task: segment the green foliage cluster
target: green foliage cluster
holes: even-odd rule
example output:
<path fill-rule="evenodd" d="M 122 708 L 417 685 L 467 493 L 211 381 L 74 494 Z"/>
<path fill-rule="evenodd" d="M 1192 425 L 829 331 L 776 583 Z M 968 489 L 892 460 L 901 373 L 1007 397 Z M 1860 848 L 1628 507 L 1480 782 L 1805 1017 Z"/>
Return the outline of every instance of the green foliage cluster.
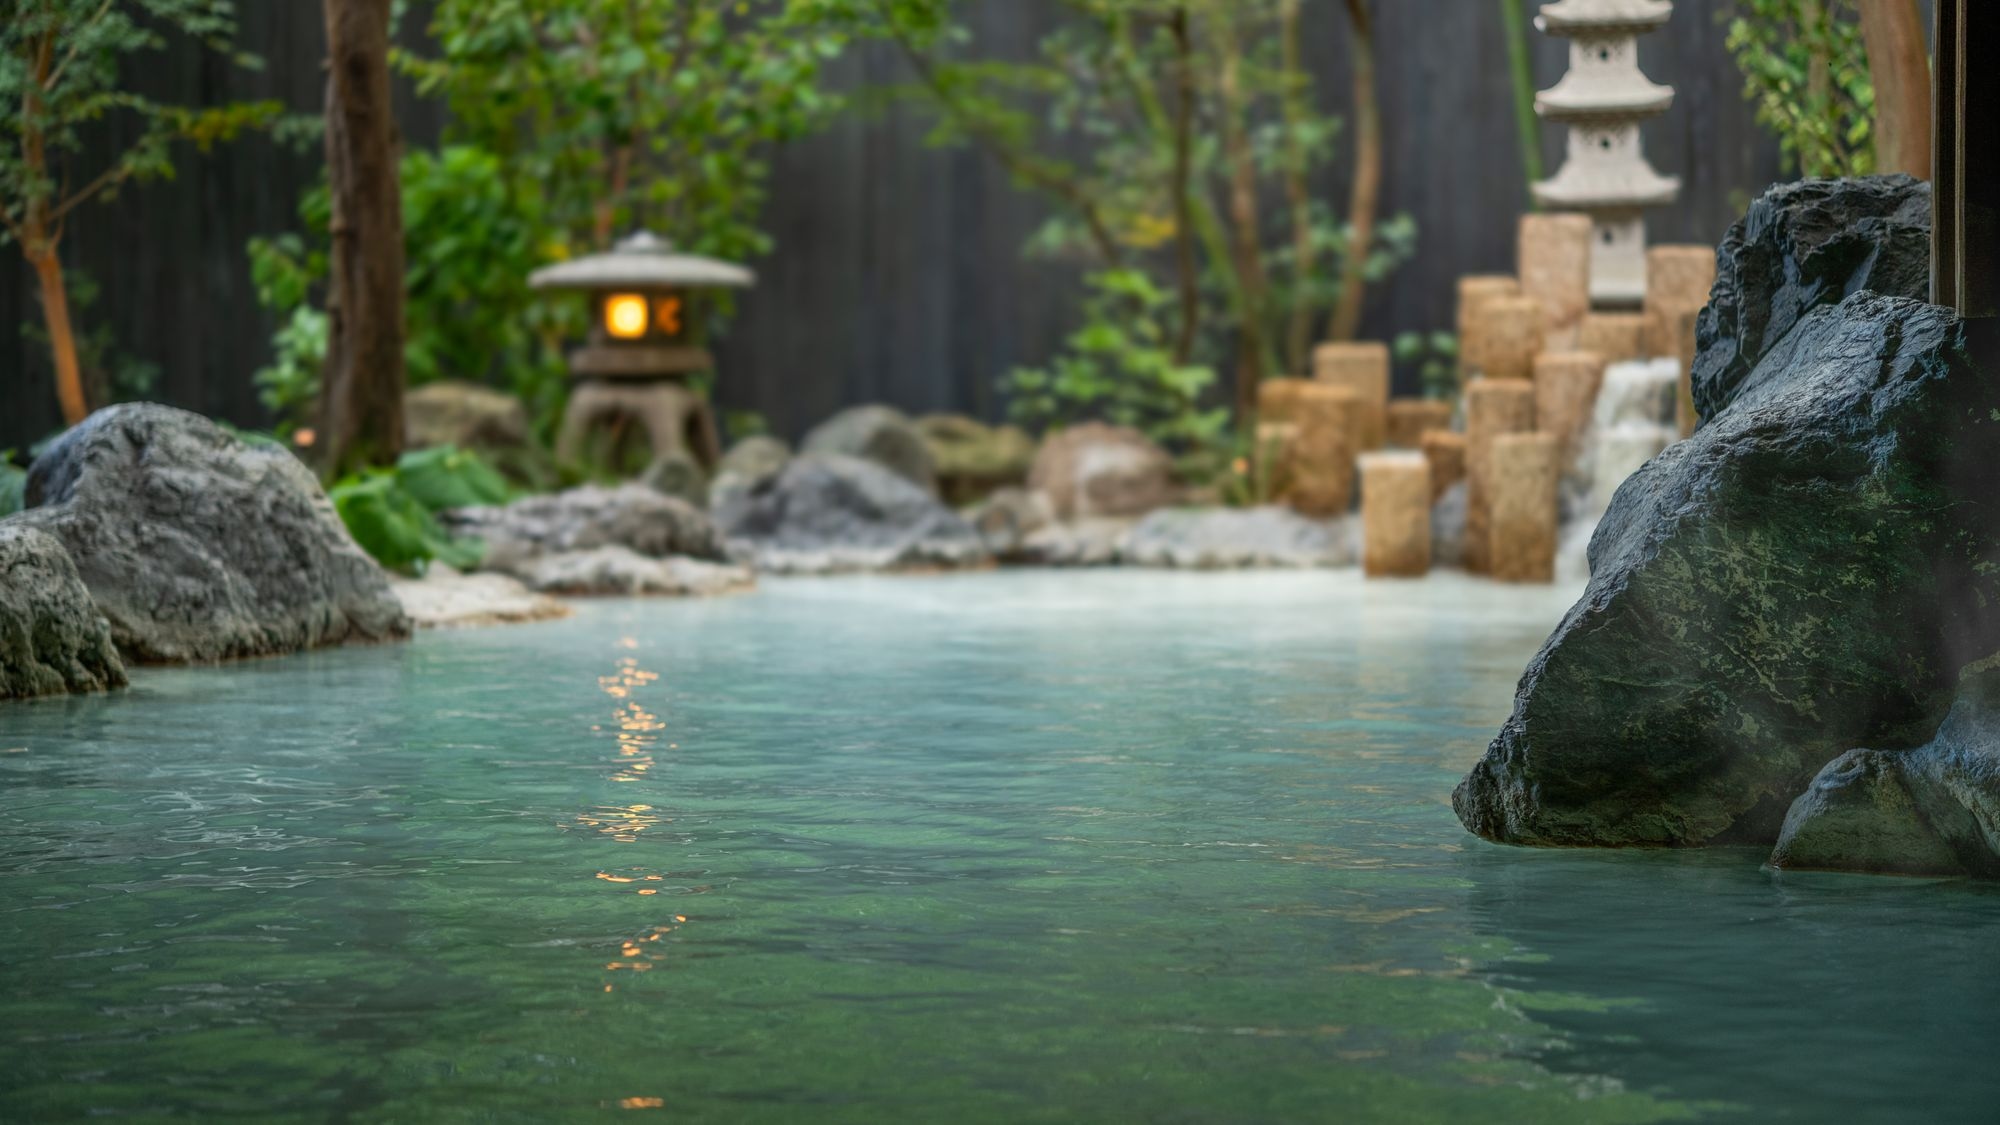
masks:
<path fill-rule="evenodd" d="M 902 50 L 918 78 L 899 93 L 934 112 L 933 144 L 978 146 L 1055 206 L 1056 215 L 1029 243 L 1031 253 L 1090 264 L 1098 297 L 1067 356 L 1048 372 L 1010 373 L 1004 386 L 1027 397 L 1023 417 L 1145 415 L 1158 430 L 1217 436 L 1208 403 L 1181 393 L 1193 370 L 1212 370 L 1230 358 L 1245 378 L 1305 370 L 1325 319 L 1341 297 L 1341 272 L 1355 233 L 1309 186 L 1335 157 L 1342 124 L 1319 108 L 1312 74 L 1300 63 L 1300 0 L 1060 0 L 1061 23 L 1027 63 L 981 57 L 964 0 L 820 0 L 819 9 L 858 36 L 888 37 Z M 1406 214 L 1378 223 L 1362 276 L 1378 281 L 1414 254 L 1417 229 Z M 1155 300 L 1138 320 L 1104 302 L 1107 284 L 1130 298 L 1133 276 L 1149 278 Z"/>
<path fill-rule="evenodd" d="M 505 503 L 512 493 L 500 474 L 475 454 L 448 446 L 405 453 L 396 467 L 346 477 L 329 488 L 329 497 L 354 540 L 384 567 L 420 574 L 433 560 L 463 570 L 478 565 L 484 547 L 476 541 L 452 538 L 435 516 L 448 509 Z"/>
<path fill-rule="evenodd" d="M 819 67 L 839 53 L 845 40 L 817 15 L 817 0 L 742 0 L 724 5 L 696 0 L 439 0 L 428 31 L 439 50 L 434 57 L 400 56 L 398 61 L 425 94 L 441 98 L 452 113 L 448 139 L 495 154 L 514 196 L 530 191 L 541 200 L 543 241 L 556 257 L 600 249 L 628 230 L 643 226 L 693 252 L 740 260 L 766 252 L 773 244 L 757 223 L 770 176 L 769 145 L 805 134 L 840 104 L 818 90 Z"/>
<path fill-rule="evenodd" d="M 169 46 L 169 32 L 210 45 L 244 67 L 260 66 L 258 58 L 229 49 L 236 24 L 231 0 L 9 0 L 0 13 L 0 104 L 10 108 L 0 118 L 0 212 L 7 235 L 26 244 L 39 236 L 29 229 L 38 211 L 53 228 L 38 237 L 59 237 L 61 223 L 82 201 L 111 194 L 126 181 L 171 177 L 173 142 L 188 139 L 204 149 L 249 128 L 266 126 L 279 119 L 281 106 L 269 101 L 196 108 L 162 103 L 121 83 L 121 66 Z M 107 119 L 119 122 L 118 146 L 102 167 L 78 175 L 65 161 L 82 152 L 85 128 Z"/>
<path fill-rule="evenodd" d="M 1095 418 L 1138 429 L 1167 448 L 1186 451 L 1210 450 L 1228 436 L 1230 410 L 1204 404 L 1217 379 L 1212 368 L 1176 361 L 1171 348 L 1171 296 L 1140 270 L 1128 269 L 1099 272 L 1088 277 L 1083 325 L 1068 337 L 1066 351 L 1046 369 L 1017 369 L 1002 379 L 1014 420 L 1033 429 L 1056 428 Z"/>
<path fill-rule="evenodd" d="M 1875 96 L 1856 5 L 1866 0 L 1739 0 L 1736 14 L 1728 24 L 1727 46 L 1745 77 L 1744 96 L 1755 105 L 1757 119 L 1778 137 L 1784 154 L 1808 178 L 1870 175 L 1876 167 L 1873 125 Z"/>
<path fill-rule="evenodd" d="M 581 308 L 574 302 L 539 301 L 526 284 L 530 271 L 547 261 L 540 196 L 505 175 L 499 157 L 475 147 L 455 145 L 437 152 L 413 151 L 400 164 L 406 259 L 405 359 L 413 386 L 451 377 L 496 382 L 521 396 L 544 425 L 552 427 L 561 412 L 564 379 L 557 341 L 581 329 Z M 324 187 L 307 194 L 298 209 L 305 232 L 251 240 L 248 249 L 260 303 L 279 317 L 272 363 L 255 374 L 264 402 L 280 420 L 280 432 L 288 433 L 309 419 L 317 402 L 327 343 L 328 319 L 321 306 L 328 267 L 330 199 Z"/>
<path fill-rule="evenodd" d="M 1456 333 L 1445 331 L 1423 333 L 1411 331 L 1398 335 L 1392 345 L 1392 355 L 1396 363 L 1418 371 L 1426 397 L 1442 401 L 1456 401 L 1462 388 L 1458 367 L 1459 343 Z"/>
<path fill-rule="evenodd" d="M 405 356 L 412 385 L 450 378 L 493 383 L 522 397 L 539 439 L 551 440 L 567 398 L 561 346 L 585 330 L 583 303 L 573 296 L 541 296 L 528 289 L 527 278 L 539 266 L 603 249 L 632 228 L 646 227 L 691 251 L 741 261 L 772 248 L 758 221 L 768 186 L 770 145 L 806 133 L 839 104 L 818 90 L 819 68 L 845 40 L 814 15 L 812 0 L 749 0 L 724 6 L 695 0 L 438 0 L 427 27 L 432 53 L 397 52 L 394 61 L 424 95 L 443 100 L 451 119 L 442 149 L 409 153 L 401 167 L 407 272 Z M 321 309 L 328 256 L 329 199 L 322 189 L 301 202 L 302 232 L 252 240 L 248 250 L 261 302 L 278 317 L 273 362 L 255 377 L 286 433 L 307 422 L 317 402 L 329 323 Z M 722 300 L 703 304 L 704 332 L 718 332 L 731 308 Z"/>

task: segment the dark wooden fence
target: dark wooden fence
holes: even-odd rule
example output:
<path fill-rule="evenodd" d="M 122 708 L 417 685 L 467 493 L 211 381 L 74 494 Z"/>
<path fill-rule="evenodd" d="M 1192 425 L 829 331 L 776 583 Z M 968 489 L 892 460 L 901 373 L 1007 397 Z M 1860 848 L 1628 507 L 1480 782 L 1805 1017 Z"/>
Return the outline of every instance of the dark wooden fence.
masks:
<path fill-rule="evenodd" d="M 794 435 L 845 404 L 882 400 L 916 412 L 950 410 L 997 416 L 996 377 L 1016 364 L 1045 362 L 1075 321 L 1073 268 L 1024 258 L 1020 248 L 1047 212 L 980 152 L 925 147 L 926 117 L 914 106 L 849 118 L 778 153 L 767 224 L 778 244 L 721 353 L 723 404 L 763 412 L 779 431 Z M 112 326 L 123 349 L 160 366 L 155 397 L 253 426 L 264 421 L 249 374 L 266 360 L 271 322 L 256 306 L 243 249 L 247 238 L 294 228 L 297 195 L 316 178 L 319 157 L 258 138 L 184 161 L 175 180 L 136 187 L 75 217 L 64 258 L 97 280 L 103 293 L 89 318 Z M 1454 279 L 1464 273 L 1510 269 L 1515 217 L 1526 203 L 1498 0 L 1390 0 L 1376 4 L 1387 153 L 1386 210 L 1410 212 L 1419 227 L 1419 256 L 1371 294 L 1364 328 L 1371 337 L 1451 325 Z M 1670 26 L 1643 44 L 1646 71 L 1679 91 L 1673 111 L 1647 128 L 1647 152 L 1660 171 L 1684 178 L 1683 198 L 1652 220 L 1655 241 L 1714 243 L 1749 199 L 1781 175 L 1776 147 L 1756 126 L 1722 39 L 1727 0 L 1681 0 Z M 245 72 L 191 53 L 148 60 L 139 81 L 162 97 L 207 101 L 270 96 L 305 111 L 320 104 L 323 39 L 318 4 L 305 0 L 258 0 L 241 4 L 243 44 L 268 60 L 263 72 Z M 48 434 L 58 422 L 46 361 L 17 328 L 38 316 L 32 278 L 10 246 L 0 276 L 0 448 Z M 1327 106 L 1344 113 L 1349 82 L 1344 20 L 1334 0 L 1309 0 L 1308 53 Z M 987 0 L 974 20 L 985 50 L 1025 57 L 1054 20 L 1048 0 Z M 891 51 L 868 48 L 838 62 L 832 78 L 843 89 L 904 80 L 905 70 Z M 442 126 L 438 107 L 404 96 L 404 130 L 413 145 L 433 142 Z M 1551 85 L 1567 66 L 1562 45 L 1535 35 L 1537 83 Z M 1344 166 L 1317 187 L 1344 210 Z M 1543 146 L 1551 171 L 1561 155 L 1562 130 L 1544 127 Z"/>

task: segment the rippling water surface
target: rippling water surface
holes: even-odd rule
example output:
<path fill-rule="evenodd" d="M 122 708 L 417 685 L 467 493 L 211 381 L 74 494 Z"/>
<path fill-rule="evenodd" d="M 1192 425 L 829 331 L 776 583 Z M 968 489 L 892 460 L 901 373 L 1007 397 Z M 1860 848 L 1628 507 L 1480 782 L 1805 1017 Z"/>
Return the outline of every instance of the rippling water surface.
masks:
<path fill-rule="evenodd" d="M 0 1119 L 161 1118 L 389 1122 L 592 1120 L 631 1111 L 698 1121 L 1640 1122 L 1659 1119 L 1990 1122 L 2000 1101 L 2000 893 L 1965 883 L 1773 875 L 1753 853 L 1547 854 L 1491 847 L 1463 834 L 1447 793 L 1508 711 L 1515 678 L 1574 591 L 1496 591 L 1461 581 L 1365 587 L 1351 575 L 1141 575 L 1103 572 L 771 583 L 758 595 L 714 602 L 593 603 L 569 623 L 424 636 L 412 644 L 197 670 L 146 670 L 119 696 L 0 706 Z"/>

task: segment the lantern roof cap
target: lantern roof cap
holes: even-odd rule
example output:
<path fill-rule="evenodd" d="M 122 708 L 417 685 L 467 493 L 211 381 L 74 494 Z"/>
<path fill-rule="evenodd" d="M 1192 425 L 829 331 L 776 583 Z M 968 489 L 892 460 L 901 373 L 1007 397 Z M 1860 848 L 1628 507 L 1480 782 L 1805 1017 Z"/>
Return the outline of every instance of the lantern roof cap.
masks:
<path fill-rule="evenodd" d="M 755 284 L 755 274 L 745 267 L 712 258 L 678 252 L 671 242 L 642 229 L 618 242 L 611 250 L 540 268 L 529 277 L 533 289 L 686 288 L 748 288 Z"/>
<path fill-rule="evenodd" d="M 1572 159 L 1552 178 L 1532 185 L 1533 195 L 1544 205 L 1567 209 L 1599 210 L 1656 206 L 1672 203 L 1678 198 L 1681 186 L 1679 178 L 1659 175 L 1641 156 L 1618 160 L 1589 162 Z"/>
<path fill-rule="evenodd" d="M 1658 115 L 1671 107 L 1675 93 L 1672 87 L 1653 83 L 1634 67 L 1595 67 L 1569 70 L 1556 86 L 1537 95 L 1536 108 L 1539 115 L 1548 120 L 1634 120 Z"/>
<path fill-rule="evenodd" d="M 1542 7 L 1536 21 L 1537 26 L 1547 34 L 1558 36 L 1615 32 L 1641 32 L 1655 30 L 1669 21 L 1672 10 L 1672 0 L 1557 0 Z"/>

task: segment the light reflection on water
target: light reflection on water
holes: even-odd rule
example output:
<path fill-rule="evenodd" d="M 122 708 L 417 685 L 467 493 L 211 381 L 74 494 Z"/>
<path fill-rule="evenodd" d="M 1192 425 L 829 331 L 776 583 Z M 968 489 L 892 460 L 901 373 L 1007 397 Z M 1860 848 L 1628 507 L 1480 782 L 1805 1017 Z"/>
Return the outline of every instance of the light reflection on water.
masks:
<path fill-rule="evenodd" d="M 1967 884 L 1772 875 L 1746 853 L 1612 855 L 1507 851 L 1467 838 L 1449 814 L 1448 791 L 1507 711 L 1515 678 L 1567 597 L 1448 581 L 1365 587 L 1348 575 L 1007 574 L 773 584 L 759 596 L 706 603 L 601 603 L 570 621 L 206 670 L 144 670 L 126 695 L 0 709 L 0 1120 L 61 1120 L 95 1113 L 273 1120 L 558 1120 L 649 1109 L 697 1120 L 1645 1121 L 1700 1115 L 1726 1119 L 1987 1121 L 2000 1090 L 1989 1060 L 2000 1039 L 2000 894 Z"/>

